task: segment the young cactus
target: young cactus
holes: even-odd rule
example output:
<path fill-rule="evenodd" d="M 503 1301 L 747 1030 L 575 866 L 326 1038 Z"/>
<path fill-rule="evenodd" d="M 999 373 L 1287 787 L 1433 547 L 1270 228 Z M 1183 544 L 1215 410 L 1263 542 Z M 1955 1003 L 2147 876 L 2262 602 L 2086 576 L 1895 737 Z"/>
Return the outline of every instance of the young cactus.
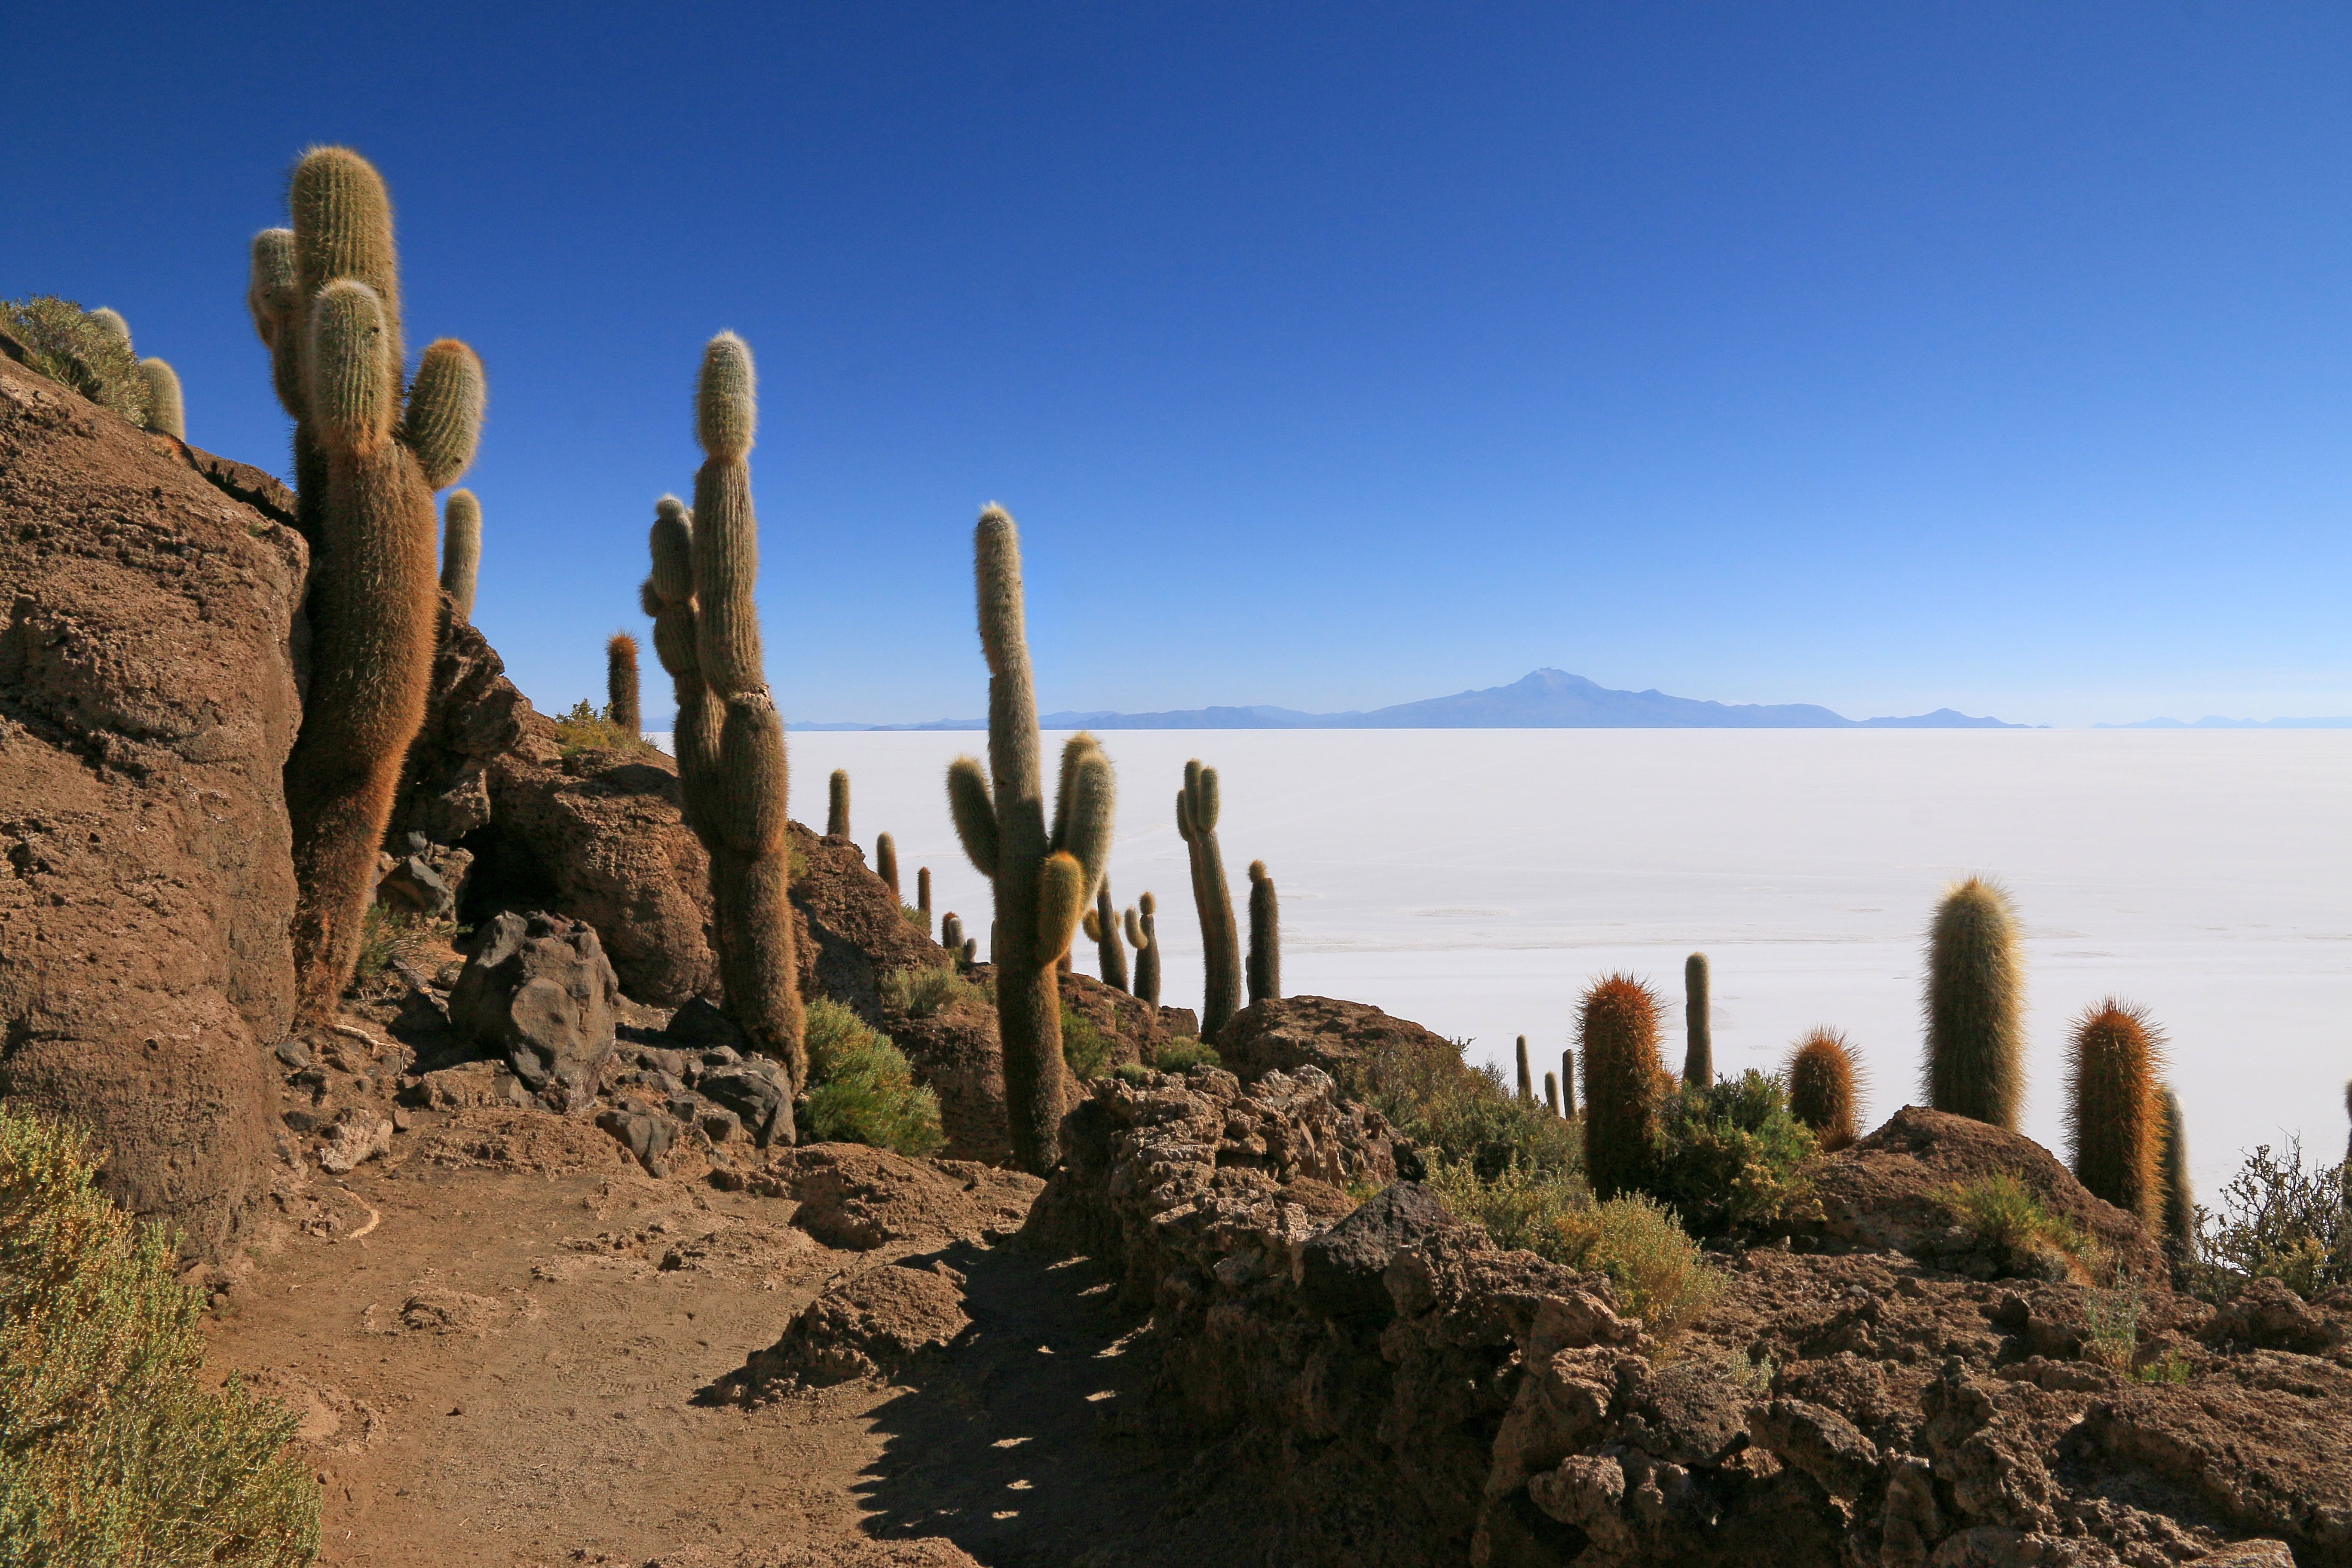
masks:
<path fill-rule="evenodd" d="M 1129 945 L 1135 950 L 1134 995 L 1154 1008 L 1160 1005 L 1161 967 L 1160 948 L 1156 935 L 1156 900 L 1149 890 L 1141 896 L 1139 906 L 1129 908 L 1123 920 Z"/>
<path fill-rule="evenodd" d="M 850 837 L 850 780 L 845 769 L 835 769 L 828 777 L 828 814 L 826 837 Z"/>
<path fill-rule="evenodd" d="M 876 872 L 889 889 L 895 900 L 900 896 L 899 874 L 894 837 L 886 831 L 877 837 L 876 850 Z"/>
<path fill-rule="evenodd" d="M 1558 1076 L 1548 1070 L 1544 1075 L 1545 1101 L 1549 1110 L 1555 1116 L 1560 1115 L 1559 1083 Z"/>
<path fill-rule="evenodd" d="M 438 628 L 433 493 L 458 478 L 471 462 L 481 424 L 485 388 L 479 361 L 464 343 L 442 339 L 425 349 L 404 398 L 400 295 L 389 199 L 379 174 L 355 153 L 329 146 L 304 154 L 289 184 L 293 229 L 268 231 L 256 240 L 249 304 L 272 359 L 275 387 L 296 425 L 297 524 L 312 547 L 308 602 L 311 678 L 300 729 L 284 768 L 299 901 L 291 931 L 297 963 L 297 1022 L 314 1026 L 331 1021 L 357 963 L 362 917 L 372 896 L 377 854 L 409 745 L 422 725 Z"/>
<path fill-rule="evenodd" d="M 928 935 L 932 929 L 933 901 L 931 874 L 927 867 L 919 867 L 917 879 L 918 897 L 917 908 L 921 917 L 922 929 Z"/>
<path fill-rule="evenodd" d="M 173 367 L 163 359 L 149 357 L 139 362 L 139 372 L 146 390 L 147 412 L 145 428 L 184 442 L 186 436 L 184 406 L 181 384 Z"/>
<path fill-rule="evenodd" d="M 1251 1004 L 1281 998 L 1278 899 L 1276 889 L 1263 860 L 1254 860 L 1247 870 L 1251 883 L 1250 906 L 1251 931 L 1247 971 L 1248 999 Z"/>
<path fill-rule="evenodd" d="M 637 641 L 626 631 L 616 631 L 607 641 L 608 720 L 633 741 L 642 736 L 639 656 Z"/>
<path fill-rule="evenodd" d="M 449 597 L 456 621 L 469 625 L 477 591 L 481 536 L 481 511 L 478 499 L 469 489 L 452 489 L 445 503 L 440 577 L 440 585 Z"/>
<path fill-rule="evenodd" d="M 1216 832 L 1220 805 L 1217 773 L 1193 758 L 1186 765 L 1184 784 L 1177 795 L 1177 823 L 1188 850 L 1195 903 L 1202 935 L 1204 994 L 1200 1038 L 1212 1045 L 1240 1006 L 1243 985 L 1237 925 Z"/>
<path fill-rule="evenodd" d="M 1819 1147 L 1827 1153 L 1850 1146 L 1858 1137 L 1858 1068 L 1850 1047 L 1841 1031 L 1817 1027 L 1798 1044 L 1786 1073 L 1790 1113 L 1814 1132 Z"/>
<path fill-rule="evenodd" d="M 2023 963 L 2011 901 L 1998 885 L 1974 877 L 1948 889 L 1931 926 L 1926 996 L 1927 1046 L 1924 1089 L 1931 1108 L 2016 1131 L 2023 1105 Z"/>
<path fill-rule="evenodd" d="M 2111 997 L 2077 1018 L 2070 1041 L 2068 1058 L 2069 1143 L 2074 1174 L 2091 1194 L 2137 1215 L 2152 1232 L 2159 1228 L 2164 1217 L 2164 1109 L 2162 1100 L 2163 1037 L 2143 1009 Z"/>
<path fill-rule="evenodd" d="M 1531 1103 L 1533 1099 L 1533 1079 L 1528 1037 L 1520 1034 L 1516 1040 L 1516 1058 L 1517 1098 L 1524 1103 Z"/>
<path fill-rule="evenodd" d="M 1097 891 L 1095 907 L 1086 914 L 1083 923 L 1084 933 L 1097 943 L 1099 975 L 1104 984 L 1124 993 L 1130 989 L 1128 965 L 1119 921 L 1107 876 Z"/>
<path fill-rule="evenodd" d="M 2193 1183 L 2190 1176 L 2184 1119 L 2177 1093 L 2168 1083 L 2161 1090 L 2162 1127 L 2160 1163 L 2164 1188 L 2160 1236 L 2171 1256 L 2181 1262 L 2194 1258 L 2198 1250 L 2199 1228 Z M 2347 1101 L 2352 1101 L 2352 1086 L 2347 1086 Z"/>
<path fill-rule="evenodd" d="M 1560 1112 L 1564 1119 L 1574 1119 L 1577 1114 L 1576 1078 L 1573 1049 L 1563 1049 L 1559 1079 L 1561 1098 Z"/>
<path fill-rule="evenodd" d="M 1686 960 L 1685 967 L 1686 1045 L 1684 1081 L 1686 1086 L 1709 1089 L 1714 1081 L 1711 1027 L 1710 963 L 1705 952 L 1693 952 Z"/>
<path fill-rule="evenodd" d="M 1605 1201 L 1636 1189 L 1646 1171 L 1655 1107 L 1673 1085 L 1660 1055 L 1657 999 L 1645 984 L 1619 973 L 1594 984 L 1583 995 L 1579 1038 L 1582 1056 L 1586 1167 L 1595 1195 Z"/>
<path fill-rule="evenodd" d="M 1019 539 L 1013 518 L 992 504 L 982 511 L 974 534 L 978 623 L 990 675 L 988 767 L 971 756 L 956 758 L 946 773 L 951 816 L 967 855 L 995 889 L 992 944 L 1012 1147 L 1016 1165 L 1045 1175 L 1057 1160 L 1065 1077 L 1057 970 L 1106 872 L 1115 810 L 1115 781 L 1110 763 L 1092 736 L 1082 732 L 1066 742 L 1051 831 L 1045 819 L 1040 735 L 1025 630 Z"/>

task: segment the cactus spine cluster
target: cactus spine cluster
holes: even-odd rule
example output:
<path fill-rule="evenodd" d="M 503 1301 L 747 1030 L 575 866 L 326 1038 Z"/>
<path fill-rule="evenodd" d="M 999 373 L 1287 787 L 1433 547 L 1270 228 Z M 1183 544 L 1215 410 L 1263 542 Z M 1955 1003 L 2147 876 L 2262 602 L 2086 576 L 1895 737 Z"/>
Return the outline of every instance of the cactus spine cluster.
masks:
<path fill-rule="evenodd" d="M 1694 952 L 1686 959 L 1685 970 L 1686 1042 L 1684 1084 L 1703 1089 L 1714 1085 L 1711 1026 L 1711 981 L 1709 959 L 1704 952 Z"/>
<path fill-rule="evenodd" d="M 849 837 L 851 833 L 850 817 L 850 782 L 846 770 L 835 769 L 828 777 L 828 813 L 826 837 Z"/>
<path fill-rule="evenodd" d="M 2016 1131 L 2023 1101 L 2023 961 L 2011 902 L 1999 885 L 1973 877 L 1948 890 L 1931 926 L 1926 996 L 1927 1053 L 1923 1087 L 1931 1108 Z"/>
<path fill-rule="evenodd" d="M 478 500 L 469 489 L 453 489 L 445 501 L 440 575 L 440 585 L 450 600 L 452 613 L 458 623 L 469 624 L 476 599 L 481 540 L 481 512 Z"/>
<path fill-rule="evenodd" d="M 2165 1126 L 2162 1082 L 2163 1038 L 2144 1010 L 2111 997 L 2077 1018 L 2069 1044 L 2068 1066 L 2069 1144 L 2074 1174 L 2091 1194 L 2135 1215 L 2153 1231 L 2163 1223 L 2165 1194 L 2163 1162 Z"/>
<path fill-rule="evenodd" d="M 1841 1031 L 1817 1027 L 1798 1044 L 1786 1072 L 1790 1114 L 1812 1131 L 1822 1152 L 1833 1152 L 1852 1144 L 1859 1135 L 1857 1068 L 1850 1047 Z"/>
<path fill-rule="evenodd" d="M 626 631 L 617 631 L 607 641 L 608 718 L 632 740 L 642 736 L 639 656 L 637 641 Z"/>
<path fill-rule="evenodd" d="M 1097 889 L 1095 907 L 1087 912 L 1082 924 L 1085 934 L 1097 943 L 1100 980 L 1107 985 L 1122 993 L 1130 991 L 1129 970 L 1119 919 L 1107 876 Z"/>
<path fill-rule="evenodd" d="M 1276 889 L 1263 860 L 1253 860 L 1247 870 L 1252 886 L 1249 903 L 1251 927 L 1247 970 L 1248 1000 L 1252 1004 L 1281 997 L 1279 915 Z"/>
<path fill-rule="evenodd" d="M 1193 758 L 1186 765 L 1184 784 L 1177 795 L 1177 823 L 1188 851 L 1195 904 L 1202 934 L 1204 994 L 1200 1038 L 1212 1044 L 1240 1007 L 1243 978 L 1237 924 L 1215 829 L 1221 810 L 1217 772 Z"/>
<path fill-rule="evenodd" d="M 1161 971 L 1160 952 L 1156 934 L 1156 900 L 1149 890 L 1142 895 L 1138 906 L 1128 909 L 1123 919 L 1129 945 L 1135 950 L 1134 995 L 1155 1008 L 1160 1005 Z"/>
<path fill-rule="evenodd" d="M 1524 1103 L 1531 1103 L 1533 1099 L 1533 1080 L 1528 1043 L 1526 1036 L 1520 1035 L 1516 1037 L 1516 1060 L 1517 1097 Z"/>
<path fill-rule="evenodd" d="M 1586 1167 L 1595 1194 L 1605 1201 L 1637 1188 L 1645 1171 L 1656 1102 L 1671 1086 L 1660 1052 L 1657 999 L 1646 985 L 1621 973 L 1596 982 L 1582 996 L 1579 1042 L 1582 1057 Z"/>
<path fill-rule="evenodd" d="M 1544 1075 L 1545 1101 L 1549 1110 L 1555 1116 L 1560 1115 L 1559 1085 L 1558 1075 L 1548 1070 Z"/>
<path fill-rule="evenodd" d="M 1562 1053 L 1559 1078 L 1561 1099 L 1560 1112 L 1564 1119 L 1573 1119 L 1577 1113 L 1577 1095 L 1573 1048 L 1566 1048 Z"/>
<path fill-rule="evenodd" d="M 173 368 L 162 358 L 149 357 L 139 362 L 139 372 L 146 390 L 147 405 L 146 428 L 184 441 L 186 434 L 184 397 L 180 382 Z"/>
<path fill-rule="evenodd" d="M 952 762 L 946 775 L 951 815 L 966 854 L 993 886 L 995 909 L 992 942 L 1012 1145 L 1016 1164 L 1042 1176 L 1056 1161 L 1065 1076 L 1057 970 L 1106 872 L 1115 810 L 1115 782 L 1109 761 L 1090 734 L 1075 734 L 1065 746 L 1050 835 L 1045 812 L 1042 752 L 1025 628 L 1017 525 L 1001 507 L 984 508 L 974 530 L 978 628 L 990 672 L 988 766 L 967 755 Z"/>
<path fill-rule="evenodd" d="M 901 892 L 898 868 L 894 837 L 885 831 L 877 837 L 876 850 L 876 872 L 890 889 L 894 899 L 900 898 Z"/>
<path fill-rule="evenodd" d="M 400 295 L 389 197 L 376 170 L 347 148 L 315 148 L 299 161 L 289 189 L 293 227 L 257 237 L 248 299 L 259 336 L 271 351 L 275 388 L 296 423 L 297 523 L 313 552 L 309 601 L 311 676 L 302 724 L 284 769 L 299 899 L 292 930 L 298 973 L 298 1020 L 315 1025 L 331 1019 L 353 972 L 378 850 L 409 745 L 422 724 L 437 631 L 433 493 L 456 480 L 471 462 L 480 428 L 485 389 L 479 361 L 465 343 L 443 339 L 425 348 L 404 404 Z"/>

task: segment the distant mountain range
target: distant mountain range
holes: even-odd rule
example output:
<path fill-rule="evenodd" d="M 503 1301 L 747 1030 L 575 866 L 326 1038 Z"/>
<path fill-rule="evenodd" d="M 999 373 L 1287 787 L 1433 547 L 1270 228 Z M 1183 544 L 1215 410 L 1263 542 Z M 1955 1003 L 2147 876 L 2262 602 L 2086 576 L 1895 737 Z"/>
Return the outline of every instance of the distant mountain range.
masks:
<path fill-rule="evenodd" d="M 1046 730 L 1171 730 L 1440 728 L 1981 729 L 2026 727 L 1942 709 L 1925 715 L 1851 720 L 1821 706 L 1807 704 L 1728 704 L 1670 696 L 1653 689 L 1636 692 L 1608 689 L 1580 676 L 1543 668 L 1509 685 L 1359 711 L 1317 714 L 1272 706 L 1224 707 L 1150 713 L 1064 711 L 1041 715 L 1040 725 Z M 983 718 L 909 724 L 803 723 L 791 728 L 814 731 L 979 731 L 987 728 Z"/>
<path fill-rule="evenodd" d="M 2159 718 L 2123 724 L 2099 724 L 2093 727 L 2102 729 L 2246 729 L 2285 730 L 2352 728 L 2352 717 L 2276 718 L 2264 721 L 2209 716 L 2192 722 L 2167 718 Z"/>

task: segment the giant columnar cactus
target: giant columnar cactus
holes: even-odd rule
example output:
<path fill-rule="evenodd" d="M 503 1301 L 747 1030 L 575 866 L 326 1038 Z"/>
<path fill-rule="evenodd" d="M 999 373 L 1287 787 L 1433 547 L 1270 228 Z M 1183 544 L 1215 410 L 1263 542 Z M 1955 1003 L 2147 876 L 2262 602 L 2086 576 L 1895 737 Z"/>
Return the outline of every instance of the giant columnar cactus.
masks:
<path fill-rule="evenodd" d="M 1605 1201 L 1637 1188 L 1646 1170 L 1655 1108 L 1673 1085 L 1660 1055 L 1657 999 L 1646 985 L 1621 973 L 1595 983 L 1582 997 L 1580 1038 L 1582 1058 L 1586 1170 L 1595 1194 Z"/>
<path fill-rule="evenodd" d="M 1544 1075 L 1545 1101 L 1551 1113 L 1555 1116 L 1560 1115 L 1559 1083 L 1558 1076 L 1548 1070 Z"/>
<path fill-rule="evenodd" d="M 899 899 L 901 892 L 898 868 L 894 838 L 889 833 L 884 832 L 877 837 L 876 850 L 876 873 L 888 888 L 895 899 Z"/>
<path fill-rule="evenodd" d="M 2193 1183 L 2190 1176 L 2184 1119 L 2177 1093 L 2168 1083 L 2161 1090 L 2163 1127 L 2160 1159 L 2164 1189 L 2160 1236 L 2175 1258 L 2185 1261 L 2195 1258 L 2199 1233 Z M 2347 1103 L 2352 1105 L 2352 1086 L 2347 1086 Z"/>
<path fill-rule="evenodd" d="M 1694 1088 L 1710 1088 L 1714 1081 L 1711 1027 L 1710 963 L 1705 952 L 1694 952 L 1687 957 L 1685 969 L 1686 1045 L 1684 1083 Z"/>
<path fill-rule="evenodd" d="M 1516 1037 L 1516 1061 L 1517 1097 L 1524 1103 L 1531 1103 L 1533 1099 L 1533 1077 L 1528 1038 L 1523 1035 Z"/>
<path fill-rule="evenodd" d="M 485 397 L 480 362 L 465 343 L 443 339 L 425 348 L 404 401 L 400 299 L 389 198 L 375 169 L 346 148 L 316 148 L 297 164 L 289 193 L 294 227 L 257 237 L 249 303 L 273 360 L 274 385 L 296 423 L 297 520 L 313 552 L 308 602 L 311 675 L 301 728 L 284 768 L 299 899 L 292 931 L 298 968 L 298 1019 L 316 1026 L 331 1018 L 353 971 L 378 851 L 408 747 L 422 723 L 437 630 L 433 492 L 457 479 L 473 459 Z"/>
<path fill-rule="evenodd" d="M 694 524 L 689 510 L 673 495 L 658 499 L 648 541 L 652 569 L 641 590 L 642 605 L 653 622 L 656 658 L 672 679 L 677 708 L 671 747 L 677 763 L 686 819 L 709 854 L 716 851 L 711 779 L 719 764 L 719 731 L 723 711 L 703 677 L 699 651 L 699 621 L 695 598 Z"/>
<path fill-rule="evenodd" d="M 849 774 L 843 769 L 835 769 L 828 777 L 828 813 L 826 837 L 849 837 L 851 833 Z"/>
<path fill-rule="evenodd" d="M 607 641 L 608 719 L 633 741 L 642 736 L 639 656 L 637 641 L 625 631 L 615 632 Z"/>
<path fill-rule="evenodd" d="M 1156 935 L 1156 900 L 1149 890 L 1141 896 L 1139 906 L 1129 908 L 1123 921 L 1129 944 L 1135 950 L 1134 995 L 1156 1009 L 1160 1004 L 1161 971 L 1160 949 Z"/>
<path fill-rule="evenodd" d="M 456 621 L 469 625 L 477 592 L 481 536 L 481 512 L 478 500 L 469 489 L 453 489 L 445 501 L 440 585 L 449 597 Z"/>
<path fill-rule="evenodd" d="M 1849 1045 L 1840 1031 L 1818 1027 L 1799 1043 L 1786 1073 L 1790 1113 L 1814 1132 L 1821 1150 L 1832 1152 L 1852 1144 L 1859 1135 L 1857 1068 Z"/>
<path fill-rule="evenodd" d="M 928 936 L 932 928 L 933 900 L 931 876 L 928 867 L 919 867 L 917 879 L 918 896 L 917 908 L 922 918 L 922 928 Z"/>
<path fill-rule="evenodd" d="M 2069 1142 L 2074 1174 L 2093 1194 L 2137 1215 L 2153 1232 L 2164 1215 L 2164 1110 L 2162 1100 L 2163 1037 L 2143 1009 L 2111 997 L 2077 1018 L 2070 1041 L 2068 1062 Z"/>
<path fill-rule="evenodd" d="M 1056 1163 L 1065 1073 L 1057 970 L 1104 876 L 1113 828 L 1116 787 L 1110 763 L 1092 737 L 1081 732 L 1066 743 L 1051 832 L 1045 820 L 1040 739 L 1025 628 L 1018 530 L 1008 513 L 992 504 L 983 510 L 975 528 L 975 572 L 979 630 L 990 673 L 988 766 L 969 756 L 955 759 L 946 774 L 950 810 L 961 841 L 975 867 L 992 881 L 995 909 L 992 942 L 1012 1146 L 1016 1164 L 1042 1176 Z"/>
<path fill-rule="evenodd" d="M 1097 943 L 1100 979 L 1106 985 L 1123 993 L 1130 990 L 1125 947 L 1121 941 L 1120 923 L 1107 876 L 1097 890 L 1095 907 L 1084 915 L 1083 931 Z"/>
<path fill-rule="evenodd" d="M 1276 888 L 1263 860 L 1254 860 L 1247 869 L 1250 880 L 1250 939 L 1247 971 L 1247 988 L 1249 1003 L 1279 999 L 1282 994 L 1280 973 L 1281 963 L 1278 900 Z"/>
<path fill-rule="evenodd" d="M 1948 889 L 1931 926 L 1925 1006 L 1927 1038 L 1923 1088 L 1931 1107 L 2016 1131 L 2023 1104 L 2023 960 L 2010 898 L 1997 885 L 1974 877 Z"/>
<path fill-rule="evenodd" d="M 1562 1051 L 1559 1079 L 1561 1097 L 1560 1111 L 1564 1118 L 1573 1120 L 1577 1113 L 1577 1095 L 1573 1048 L 1569 1048 Z"/>
<path fill-rule="evenodd" d="M 1221 808 L 1217 772 L 1193 758 L 1186 765 L 1184 784 L 1177 795 L 1177 823 L 1188 848 L 1195 905 L 1202 931 L 1204 990 L 1200 1038 L 1212 1044 L 1242 1005 L 1242 963 L 1237 926 L 1216 831 Z"/>
<path fill-rule="evenodd" d="M 141 361 L 138 367 L 147 393 L 146 428 L 184 442 L 186 435 L 184 398 L 181 384 L 173 368 L 162 358 L 150 357 Z"/>

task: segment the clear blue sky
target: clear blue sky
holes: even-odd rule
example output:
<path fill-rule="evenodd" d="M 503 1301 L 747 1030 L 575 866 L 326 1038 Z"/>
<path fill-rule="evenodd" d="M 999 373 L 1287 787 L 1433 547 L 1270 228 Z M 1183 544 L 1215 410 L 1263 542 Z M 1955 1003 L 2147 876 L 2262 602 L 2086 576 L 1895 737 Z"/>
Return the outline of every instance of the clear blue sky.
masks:
<path fill-rule="evenodd" d="M 472 485 L 487 514 L 479 621 L 542 707 L 599 691 L 603 636 L 630 626 L 654 497 L 691 486 L 690 385 L 702 341 L 725 326 L 750 339 L 763 374 L 763 441 L 755 454 L 770 674 L 792 719 L 902 721 L 983 710 L 967 555 L 974 509 L 1001 499 L 1024 524 L 1041 699 L 1045 707 L 1370 706 L 1511 680 L 1537 665 L 1722 700 L 1818 700 L 1859 716 L 1952 705 L 2031 721 L 2352 713 L 2345 595 L 2352 536 L 2352 9 L 2321 5 L 866 5 L 810 7 L 142 7 L 12 17 L 0 63 L 0 293 L 51 291 L 115 307 L 183 375 L 196 444 L 283 468 L 286 432 L 242 304 L 247 237 L 279 219 L 284 170 L 304 144 L 339 140 L 377 160 L 397 202 L 412 342 L 462 335 L 488 363 L 492 410 Z"/>

